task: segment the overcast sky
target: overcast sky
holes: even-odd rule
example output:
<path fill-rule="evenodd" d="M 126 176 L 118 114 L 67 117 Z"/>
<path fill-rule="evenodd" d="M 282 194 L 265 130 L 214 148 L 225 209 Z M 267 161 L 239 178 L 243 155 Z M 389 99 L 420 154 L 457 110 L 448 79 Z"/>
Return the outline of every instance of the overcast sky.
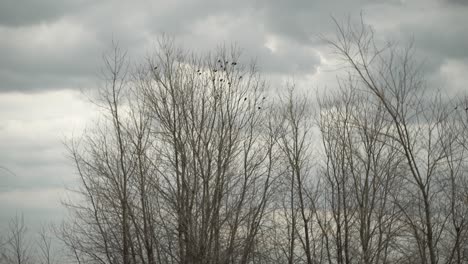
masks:
<path fill-rule="evenodd" d="M 62 141 L 73 134 L 80 134 L 88 121 L 97 116 L 79 91 L 83 89 L 92 89 L 98 85 L 102 54 L 109 48 L 113 38 L 136 60 L 150 52 L 158 36 L 165 33 L 175 37 L 177 42 L 195 51 L 207 51 L 221 44 L 237 43 L 243 50 L 243 59 L 256 58 L 262 71 L 273 80 L 272 86 L 282 86 L 277 80 L 292 79 L 305 89 L 322 89 L 333 84 L 335 76 L 333 56 L 317 36 L 327 36 L 334 31 L 331 15 L 343 20 L 348 16 L 358 18 L 363 11 L 365 22 L 373 26 L 379 39 L 404 43 L 413 38 L 420 59 L 426 62 L 428 83 L 452 91 L 468 91 L 468 0 L 271 0 L 170 0 L 113 1 L 79 0 L 0 0 L 0 227 L 16 213 L 24 213 L 26 219 L 35 222 L 59 219 L 63 212 L 59 200 L 65 196 L 64 187 L 72 185 L 76 175 L 65 151 Z"/>

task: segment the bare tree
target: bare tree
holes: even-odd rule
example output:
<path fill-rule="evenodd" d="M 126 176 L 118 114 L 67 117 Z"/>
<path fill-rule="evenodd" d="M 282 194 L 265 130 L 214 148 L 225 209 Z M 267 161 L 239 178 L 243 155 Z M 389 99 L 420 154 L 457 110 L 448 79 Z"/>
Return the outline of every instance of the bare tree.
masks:
<path fill-rule="evenodd" d="M 296 263 L 304 257 L 304 263 L 317 263 L 319 256 L 317 256 L 318 245 L 316 245 L 317 228 L 313 220 L 316 196 L 315 189 L 316 183 L 312 174 L 312 141 L 313 137 L 312 132 L 313 124 L 311 103 L 307 95 L 298 93 L 292 86 L 284 96 L 280 95 L 280 99 L 278 104 L 279 118 L 279 144 L 284 161 L 285 172 L 283 173 L 285 178 L 284 187 L 288 186 L 285 199 L 290 202 L 284 204 L 284 215 L 288 230 L 288 246 L 287 255 L 288 263 Z M 300 254 L 296 248 L 296 243 L 300 245 Z"/>
<path fill-rule="evenodd" d="M 400 51 L 396 46 L 388 45 L 378 49 L 372 30 L 362 21 L 357 27 L 337 23 L 338 32 L 336 40 L 329 41 L 337 53 L 349 67 L 352 78 L 366 91 L 381 104 L 392 125 L 395 132 L 386 134 L 388 141 L 392 141 L 398 144 L 395 148 L 399 150 L 404 158 L 408 177 L 404 178 L 405 185 L 404 192 L 398 202 L 398 206 L 405 216 L 405 224 L 407 231 L 413 238 L 407 248 L 414 246 L 418 256 L 412 260 L 411 252 L 406 252 L 408 262 L 435 263 L 448 261 L 441 252 L 441 242 L 447 231 L 446 226 L 449 214 L 441 211 L 439 202 L 442 198 L 442 188 L 439 183 L 445 178 L 444 172 L 447 168 L 446 158 L 458 152 L 447 152 L 450 148 L 445 144 L 450 137 L 445 133 L 454 133 L 444 125 L 447 119 L 447 108 L 436 92 L 433 97 L 426 87 L 418 66 L 412 56 L 412 46 Z M 404 243 L 400 246 L 404 248 Z"/>
<path fill-rule="evenodd" d="M 32 246 L 29 242 L 27 237 L 27 229 L 24 223 L 24 219 L 23 215 L 17 215 L 10 220 L 7 232 L 7 239 L 4 245 L 4 249 L 3 258 L 6 263 L 25 264 L 32 263 Z"/>
<path fill-rule="evenodd" d="M 44 225 L 42 225 L 38 233 L 39 238 L 38 236 L 37 246 L 39 250 L 39 263 L 46 264 L 52 264 L 57 262 L 53 246 L 53 235 L 54 234 L 50 233 L 50 228 Z"/>
<path fill-rule="evenodd" d="M 75 219 L 64 230 L 63 238 L 80 261 L 93 261 L 108 263 L 245 263 L 262 255 L 256 239 L 261 229 L 275 176 L 273 167 L 275 144 L 265 110 L 269 108 L 264 92 L 265 86 L 254 66 L 244 69 L 235 50 L 230 53 L 224 48 L 213 56 L 200 57 L 189 55 L 175 47 L 171 41 L 161 41 L 161 51 L 130 74 L 126 67 L 124 53 L 116 49 L 111 57 L 106 57 L 107 86 L 99 91 L 98 104 L 103 110 L 103 121 L 85 135 L 81 141 L 75 140 L 69 144 L 81 181 L 83 203 L 68 203 Z"/>

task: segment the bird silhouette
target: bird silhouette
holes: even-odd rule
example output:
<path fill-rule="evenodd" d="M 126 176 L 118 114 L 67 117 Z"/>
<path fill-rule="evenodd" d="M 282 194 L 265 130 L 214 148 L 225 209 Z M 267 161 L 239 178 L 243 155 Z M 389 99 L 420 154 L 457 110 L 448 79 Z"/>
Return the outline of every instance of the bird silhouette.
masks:
<path fill-rule="evenodd" d="M 212 71 L 217 72 L 217 70 L 215 69 Z"/>
<path fill-rule="evenodd" d="M 236 62 L 232 62 L 231 65 L 235 65 L 234 66 L 238 64 Z"/>
<path fill-rule="evenodd" d="M 239 76 L 239 79 L 242 79 L 242 76 Z"/>
<path fill-rule="evenodd" d="M 247 97 L 245 97 L 244 100 L 245 102 L 247 99 Z"/>
<path fill-rule="evenodd" d="M 457 110 L 458 108 L 458 106 L 457 106 L 453 109 Z"/>
<path fill-rule="evenodd" d="M 221 63 L 221 61 L 222 60 L 218 59 L 218 63 Z"/>
<path fill-rule="evenodd" d="M 159 67 L 155 66 L 154 69 L 155 70 Z"/>
<path fill-rule="evenodd" d="M 261 109 L 260 105 L 258 108 L 259 109 Z"/>
<path fill-rule="evenodd" d="M 221 82 L 223 82 L 223 79 L 220 79 Z"/>
<path fill-rule="evenodd" d="M 263 97 L 262 100 L 265 100 L 266 98 L 267 97 Z"/>

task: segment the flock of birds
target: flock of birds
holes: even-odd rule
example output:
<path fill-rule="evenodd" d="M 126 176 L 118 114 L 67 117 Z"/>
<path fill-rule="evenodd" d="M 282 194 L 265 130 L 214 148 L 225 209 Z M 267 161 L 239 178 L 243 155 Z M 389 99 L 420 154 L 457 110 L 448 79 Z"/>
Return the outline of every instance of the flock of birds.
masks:
<path fill-rule="evenodd" d="M 228 67 L 229 63 L 232 67 L 235 67 L 237 64 L 237 62 L 233 61 L 230 64 L 229 61 L 224 61 L 220 59 L 218 59 L 219 68 L 219 71 L 226 71 Z M 220 83 L 221 82 L 226 82 L 230 86 L 231 86 L 231 82 L 222 78 L 219 78 Z M 196 71 L 198 75 L 202 75 L 202 70 L 199 69 Z M 212 72 L 217 73 L 218 71 L 217 67 L 216 69 L 215 67 Z M 153 70 L 155 70 L 155 72 L 158 68 L 158 66 L 154 66 Z M 266 96 L 264 96 L 263 95 L 262 100 L 263 102 L 266 98 Z M 243 101 L 247 101 L 248 97 L 244 97 Z M 241 80 L 243 76 L 242 75 L 238 77 L 240 81 Z M 213 77 L 212 80 L 214 82 L 217 80 L 215 79 L 217 78 Z M 257 106 L 257 109 L 262 109 L 261 106 Z"/>
<path fill-rule="evenodd" d="M 229 61 L 224 61 L 220 59 L 218 59 L 219 66 L 220 70 L 226 71 L 228 66 L 229 65 Z M 236 66 L 237 64 L 238 63 L 234 61 L 230 63 L 231 66 Z M 200 75 L 202 74 L 202 72 L 199 68 L 196 72 Z M 219 69 L 215 68 L 213 70 L 214 73 L 217 73 Z M 219 78 L 220 83 L 226 81 L 222 78 Z M 231 84 L 232 83 L 226 80 L 228 85 L 230 86 Z M 217 80 L 216 79 L 214 76 L 212 79 L 213 82 Z M 464 110 L 467 112 L 468 112 L 468 108 L 467 106 Z M 154 70 L 156 70 L 159 68 L 156 66 L 155 65 Z M 243 101 L 247 101 L 247 96 L 246 98 L 245 96 Z M 459 108 L 456 105 L 454 109 L 456 110 Z M 243 76 L 239 76 L 239 80 L 241 80 Z M 266 99 L 265 95 L 262 99 L 262 101 Z M 258 106 L 257 109 L 261 109 L 261 106 Z"/>

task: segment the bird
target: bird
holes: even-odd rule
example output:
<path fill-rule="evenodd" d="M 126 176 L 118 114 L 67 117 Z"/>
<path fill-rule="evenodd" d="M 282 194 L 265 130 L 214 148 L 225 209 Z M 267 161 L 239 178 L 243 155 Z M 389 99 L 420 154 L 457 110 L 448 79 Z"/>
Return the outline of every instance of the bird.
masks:
<path fill-rule="evenodd" d="M 456 107 L 453 109 L 457 110 L 458 108 L 458 106 L 454 106 Z"/>
<path fill-rule="evenodd" d="M 231 65 L 235 65 L 234 66 L 238 64 L 236 62 L 232 62 Z"/>
<path fill-rule="evenodd" d="M 222 60 L 218 59 L 218 63 L 221 63 L 221 61 Z"/>
<path fill-rule="evenodd" d="M 155 70 L 159 67 L 155 66 L 154 69 Z"/>
<path fill-rule="evenodd" d="M 247 97 L 245 97 L 244 100 L 245 102 L 247 99 Z"/>
<path fill-rule="evenodd" d="M 261 109 L 260 105 L 258 108 L 259 109 Z"/>
<path fill-rule="evenodd" d="M 242 79 L 242 76 L 239 76 L 239 79 Z"/>
<path fill-rule="evenodd" d="M 265 100 L 266 98 L 267 97 L 263 97 L 262 100 Z"/>
<path fill-rule="evenodd" d="M 231 82 L 228 82 L 228 85 L 231 85 Z"/>
<path fill-rule="evenodd" d="M 223 79 L 220 79 L 221 82 L 223 82 Z"/>
<path fill-rule="evenodd" d="M 215 69 L 212 71 L 217 72 L 217 70 Z"/>

